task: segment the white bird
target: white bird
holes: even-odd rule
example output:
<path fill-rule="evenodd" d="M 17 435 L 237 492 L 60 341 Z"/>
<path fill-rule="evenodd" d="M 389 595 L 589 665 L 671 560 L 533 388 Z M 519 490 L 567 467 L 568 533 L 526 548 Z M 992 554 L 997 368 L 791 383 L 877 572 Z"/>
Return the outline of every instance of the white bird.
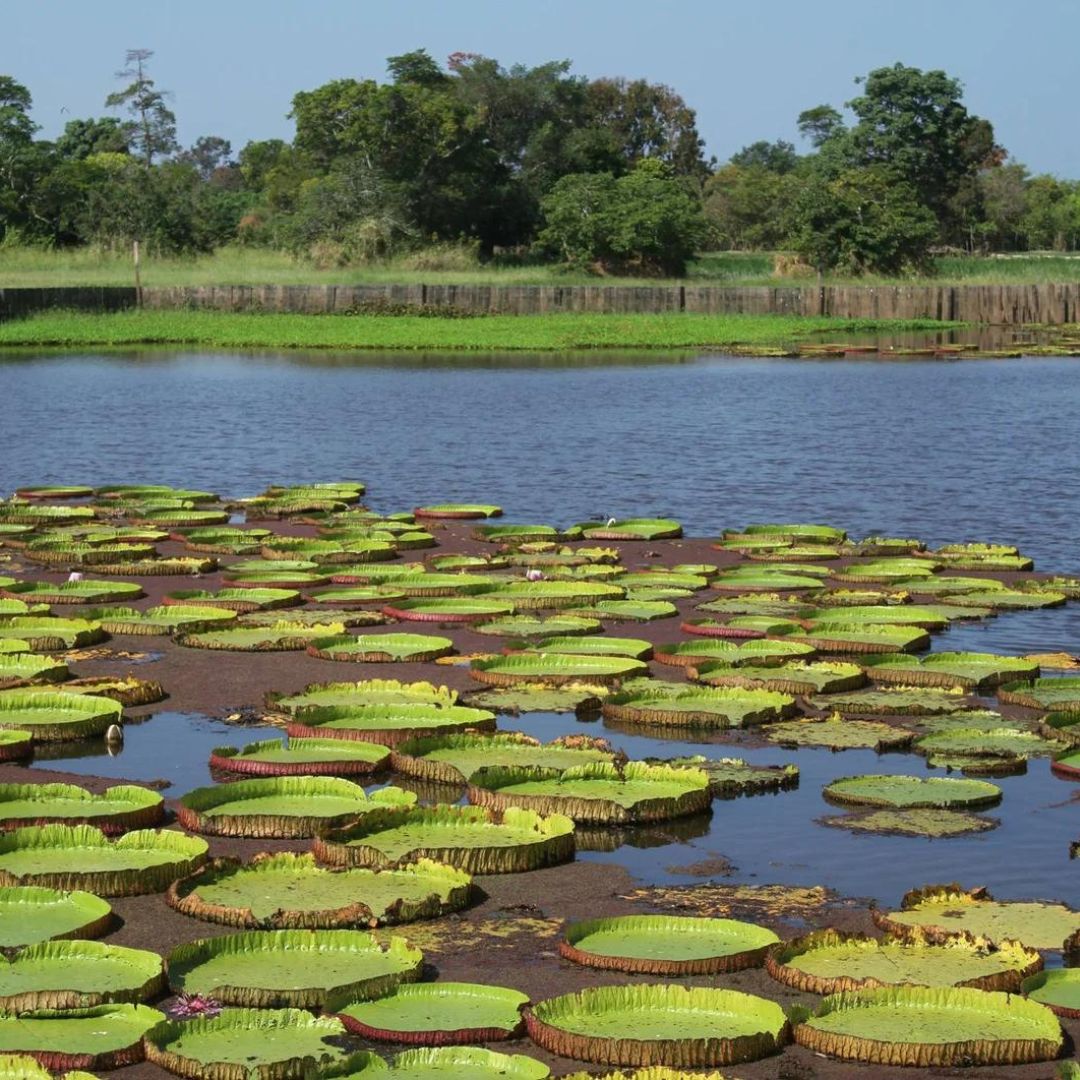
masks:
<path fill-rule="evenodd" d="M 76 571 L 72 571 L 69 575 L 67 579 L 68 583 L 78 582 L 83 580 L 83 573 Z"/>

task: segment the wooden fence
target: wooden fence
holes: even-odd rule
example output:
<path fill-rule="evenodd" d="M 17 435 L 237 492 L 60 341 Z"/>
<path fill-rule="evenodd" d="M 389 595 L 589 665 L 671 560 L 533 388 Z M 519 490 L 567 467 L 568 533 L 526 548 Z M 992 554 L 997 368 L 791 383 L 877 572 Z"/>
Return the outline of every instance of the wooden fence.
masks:
<path fill-rule="evenodd" d="M 820 315 L 864 319 L 934 319 L 998 325 L 1059 324 L 1080 321 L 1080 283 L 1021 285 L 812 286 L 625 286 L 579 285 L 568 286 L 426 285 L 185 286 L 143 288 L 145 308 L 340 314 L 384 308 L 446 308 L 473 313 L 535 314 L 570 311 L 610 314 L 684 312 L 712 314 L 761 314 Z M 37 311 L 61 308 L 89 311 L 112 311 L 136 306 L 137 296 L 134 287 L 73 287 L 49 289 L 0 289 L 0 319 L 24 316 Z"/>

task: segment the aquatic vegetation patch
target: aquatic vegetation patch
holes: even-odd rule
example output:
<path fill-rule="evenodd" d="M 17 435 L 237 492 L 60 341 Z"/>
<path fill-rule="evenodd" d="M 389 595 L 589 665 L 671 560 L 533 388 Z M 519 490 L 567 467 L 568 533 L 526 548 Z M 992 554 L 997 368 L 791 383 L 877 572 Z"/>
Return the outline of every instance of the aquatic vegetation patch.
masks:
<path fill-rule="evenodd" d="M 580 635 L 600 633 L 602 628 L 599 618 L 585 617 L 567 613 L 542 618 L 528 615 L 514 615 L 489 621 L 475 627 L 477 633 L 527 640 L 541 639 L 546 637 Z"/>
<path fill-rule="evenodd" d="M 11 950 L 46 941 L 60 939 L 88 939 L 102 936 L 112 926 L 112 910 L 108 902 L 86 891 L 68 891 L 36 886 L 0 886 L 0 949 Z"/>
<path fill-rule="evenodd" d="M 602 702 L 601 711 L 605 718 L 640 724 L 657 724 L 681 727 L 744 727 L 771 723 L 793 715 L 797 710 L 794 698 L 787 694 L 769 690 L 747 689 L 739 687 L 698 687 L 678 683 L 676 691 L 671 693 L 658 688 L 631 689 L 611 695 Z"/>
<path fill-rule="evenodd" d="M 566 654 L 521 654 L 473 661 L 469 672 L 476 681 L 492 686 L 503 687 L 524 683 L 540 683 L 557 686 L 569 683 L 594 682 L 602 685 L 615 684 L 629 678 L 648 673 L 648 667 L 645 663 L 631 658 Z"/>
<path fill-rule="evenodd" d="M 251 743 L 242 748 L 220 747 L 212 750 L 210 768 L 233 774 L 253 776 L 287 776 L 291 775 L 352 776 L 370 774 L 388 766 L 390 756 L 390 748 L 363 741 L 332 738 L 289 739 L 287 745 L 276 739 Z"/>
<path fill-rule="evenodd" d="M 714 660 L 722 660 L 731 663 L 749 663 L 766 664 L 783 661 L 798 657 L 812 658 L 817 650 L 813 645 L 785 637 L 780 639 L 749 640 L 741 643 L 717 639 L 705 638 L 655 646 L 654 657 L 657 662 L 668 666 L 693 667 Z"/>
<path fill-rule="evenodd" d="M 99 795 L 67 783 L 41 783 L 19 784 L 0 784 L 0 828 L 8 829 L 55 822 L 70 824 L 92 824 L 109 833 L 148 828 L 158 824 L 164 816 L 163 797 L 155 791 L 134 785 L 119 785 L 108 788 Z"/>
<path fill-rule="evenodd" d="M 304 651 L 314 639 L 327 639 L 331 635 L 344 634 L 345 626 L 342 622 L 327 624 L 309 625 L 303 622 L 282 619 L 269 626 L 257 626 L 247 625 L 195 633 L 180 633 L 175 640 L 184 647 L 214 650 L 248 652 L 287 651 Z"/>
<path fill-rule="evenodd" d="M 710 686 L 768 690 L 786 694 L 805 695 L 820 693 L 836 693 L 864 686 L 867 680 L 862 668 L 855 664 L 835 661 L 808 662 L 794 661 L 771 665 L 720 661 L 694 665 L 692 672 L 695 681 Z"/>
<path fill-rule="evenodd" d="M 817 746 L 835 750 L 854 749 L 873 749 L 879 752 L 904 749 L 910 746 L 915 736 L 915 732 L 881 722 L 846 719 L 837 712 L 823 718 L 801 718 L 768 725 L 764 732 L 767 740 L 786 746 Z"/>
<path fill-rule="evenodd" d="M 1002 790 L 995 785 L 984 781 L 933 777 L 921 777 L 898 775 L 865 775 L 839 778 L 826 785 L 822 793 L 827 801 L 843 805 L 886 807 L 901 809 L 931 808 L 950 809 L 974 809 L 997 805 L 1002 799 Z"/>
<path fill-rule="evenodd" d="M 937 808 L 903 808 L 876 810 L 866 813 L 852 813 L 820 819 L 821 824 L 848 829 L 852 831 L 888 835 L 901 835 L 931 838 L 943 838 L 992 830 L 1000 824 L 997 820 L 961 811 Z"/>
<path fill-rule="evenodd" d="M 311 640 L 307 647 L 308 654 L 321 659 L 369 663 L 376 662 L 425 662 L 449 655 L 455 650 L 451 639 L 432 635 L 397 633 L 352 636 L 342 635 L 318 637 Z"/>
<path fill-rule="evenodd" d="M 496 714 L 483 709 L 453 705 L 444 706 L 410 702 L 406 704 L 322 706 L 311 706 L 298 710 L 286 728 L 290 739 L 320 737 L 361 740 L 393 747 L 406 740 L 470 731 L 494 731 L 496 727 Z"/>
<path fill-rule="evenodd" d="M 1004 703 L 1035 709 L 1060 713 L 1080 713 L 1080 677 L 1045 678 L 1032 677 L 1002 684 L 996 691 L 998 699 Z"/>
<path fill-rule="evenodd" d="M 969 690 L 988 689 L 1011 680 L 1038 677 L 1038 666 L 1024 659 L 985 653 L 957 652 L 940 652 L 919 658 L 898 654 L 869 657 L 864 662 L 867 672 L 874 682 L 937 687 L 961 687 Z"/>
<path fill-rule="evenodd" d="M 1022 991 L 1025 997 L 1044 1005 L 1057 1015 L 1072 1019 L 1080 1018 L 1080 969 L 1068 968 L 1040 972 L 1032 975 L 1023 982 Z"/>
<path fill-rule="evenodd" d="M 471 706 L 488 710 L 497 713 L 516 715 L 533 712 L 574 712 L 582 716 L 599 712 L 602 701 L 611 691 L 610 687 L 587 683 L 577 683 L 571 682 L 555 686 L 539 683 L 471 691 L 467 694 L 466 703 Z"/>
<path fill-rule="evenodd" d="M 0 691 L 0 728 L 12 728 L 31 732 L 35 740 L 46 742 L 78 740 L 103 735 L 110 725 L 121 722 L 122 708 L 119 703 L 103 697 L 28 688 Z"/>
<path fill-rule="evenodd" d="M 799 768 L 794 765 L 753 765 L 740 758 L 707 758 L 700 754 L 685 757 L 662 759 L 645 759 L 647 764 L 658 764 L 678 768 L 693 768 L 703 770 L 709 779 L 710 788 L 714 797 L 726 798 L 785 790 L 797 787 L 799 780 Z"/>

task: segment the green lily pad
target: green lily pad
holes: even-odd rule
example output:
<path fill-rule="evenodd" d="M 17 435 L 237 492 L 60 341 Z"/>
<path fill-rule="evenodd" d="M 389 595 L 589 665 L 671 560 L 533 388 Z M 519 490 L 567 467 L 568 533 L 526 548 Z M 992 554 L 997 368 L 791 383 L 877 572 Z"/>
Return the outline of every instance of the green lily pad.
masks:
<path fill-rule="evenodd" d="M 685 757 L 664 759 L 645 759 L 648 764 L 659 764 L 679 768 L 695 768 L 704 771 L 709 778 L 710 788 L 714 797 L 726 798 L 785 790 L 796 787 L 799 781 L 799 768 L 793 765 L 773 766 L 753 765 L 740 758 L 707 758 L 700 754 Z"/>
<path fill-rule="evenodd" d="M 236 611 L 210 606 L 184 605 L 174 604 L 150 608 L 143 611 L 128 607 L 115 607 L 91 609 L 85 613 L 87 617 L 97 622 L 110 634 L 151 635 L 167 635 L 177 631 L 194 633 L 226 626 L 237 621 Z"/>
<path fill-rule="evenodd" d="M 342 1047 L 345 1026 L 336 1017 L 316 1017 L 300 1009 L 265 1010 L 229 1007 L 216 1016 L 161 1023 L 146 1038 L 146 1059 L 176 1075 L 199 1080 L 280 1080 L 311 1075 L 341 1075 L 347 1071 L 352 1077 L 385 1077 L 385 1066 L 381 1059 L 367 1051 L 350 1052 Z"/>
<path fill-rule="evenodd" d="M 165 1018 L 161 1012 L 143 1005 L 119 1003 L 72 1010 L 38 1010 L 21 1013 L 0 1013 L 0 1053 L 27 1054 L 51 1069 L 62 1070 L 70 1068 L 108 1070 L 143 1061 L 143 1036 Z"/>
<path fill-rule="evenodd" d="M 897 585 L 898 582 L 905 582 L 903 587 L 911 591 L 916 591 L 915 585 L 908 583 L 931 577 L 935 570 L 935 564 L 929 559 L 917 558 L 893 557 L 859 564 L 852 564 L 837 570 L 833 571 L 833 580 L 848 583 L 864 584 L 864 583 Z"/>
<path fill-rule="evenodd" d="M 1019 996 L 967 988 L 887 987 L 827 997 L 809 1018 L 795 1027 L 795 1041 L 814 1052 L 844 1059 L 883 1065 L 934 1067 L 1015 1064 L 1053 1059 L 1060 1053 L 1064 1039 L 1057 1020 L 1047 1008 Z"/>
<path fill-rule="evenodd" d="M 533 1058 L 521 1054 L 507 1055 L 476 1047 L 447 1046 L 447 1047 L 415 1049 L 397 1054 L 385 1080 L 437 1080 L 441 1078 L 466 1077 L 472 1080 L 544 1080 L 551 1075 L 547 1065 Z"/>
<path fill-rule="evenodd" d="M 345 630 L 344 623 L 309 625 L 302 622 L 283 619 L 268 626 L 241 626 L 196 633 L 184 633 L 177 636 L 177 643 L 186 647 L 214 650 L 249 652 L 284 651 L 303 651 L 313 640 L 326 639 L 328 635 L 343 634 Z"/>
<path fill-rule="evenodd" d="M 158 792 L 134 785 L 116 785 L 97 795 L 77 786 L 62 783 L 39 783 L 35 784 L 0 784 L 0 827 L 9 828 L 56 822 L 70 824 L 89 823 L 112 833 L 154 826 L 160 822 L 164 814 L 163 798 Z"/>
<path fill-rule="evenodd" d="M 928 808 L 952 809 L 963 808 L 971 809 L 992 806 L 1000 802 L 1002 795 L 1001 789 L 994 784 L 977 780 L 895 775 L 866 775 L 840 778 L 829 783 L 822 792 L 827 801 L 845 805 L 888 807 L 903 809 Z"/>
<path fill-rule="evenodd" d="M 552 610 L 585 607 L 603 600 L 622 600 L 625 596 L 625 590 L 619 585 L 599 581 L 561 579 L 538 581 L 516 581 L 500 586 L 487 594 L 489 599 L 510 603 L 516 611 Z"/>
<path fill-rule="evenodd" d="M 384 948 L 372 933 L 352 930 L 289 930 L 255 930 L 195 941 L 175 947 L 167 957 L 169 984 L 174 991 L 214 998 L 225 1004 L 264 1008 L 321 1008 L 328 998 L 349 994 L 353 1001 L 382 996 L 402 981 L 419 979 L 423 956 L 402 938 L 393 937 Z"/>
<path fill-rule="evenodd" d="M 399 705 L 310 706 L 298 711 L 286 729 L 290 738 L 332 737 L 368 741 L 392 747 L 405 740 L 470 731 L 493 731 L 497 725 L 494 713 L 482 709 L 452 705 L 445 706 L 411 702 Z"/>
<path fill-rule="evenodd" d="M 812 623 L 809 629 L 793 633 L 784 641 L 801 642 L 821 652 L 848 654 L 892 654 L 918 651 L 930 647 L 930 638 L 927 632 L 917 627 L 878 624 L 850 625 L 843 621 L 846 615 L 846 609 L 842 609 L 836 616 L 836 621 L 827 622 L 821 621 Z"/>
<path fill-rule="evenodd" d="M 789 1040 L 787 1019 L 781 1007 L 773 1002 L 734 990 L 672 985 L 595 986 L 579 992 L 548 999 L 526 1010 L 526 1022 L 530 1037 L 548 1052 L 598 1063 L 639 1065 L 646 1062 L 694 1068 L 750 1061 L 776 1052 Z"/>
<path fill-rule="evenodd" d="M 467 703 L 471 706 L 505 714 L 516 715 L 533 712 L 575 712 L 579 714 L 587 714 L 599 712 L 602 700 L 610 693 L 610 687 L 584 683 L 569 683 L 556 687 L 539 684 L 528 684 L 518 687 L 493 688 L 470 692 L 467 696 Z"/>
<path fill-rule="evenodd" d="M 476 632 L 488 635 L 503 636 L 521 639 L 537 639 L 547 637 L 592 634 L 602 632 L 602 626 L 597 618 L 580 617 L 570 614 L 552 615 L 545 619 L 527 615 L 519 615 L 496 619 L 474 627 Z"/>
<path fill-rule="evenodd" d="M 821 819 L 822 824 L 849 829 L 858 832 L 940 838 L 990 830 L 997 827 L 999 821 L 964 812 L 946 809 L 924 808 L 878 810 L 863 814 L 850 813 Z"/>
<path fill-rule="evenodd" d="M 789 543 L 796 542 L 829 543 L 842 543 L 847 537 L 846 532 L 828 525 L 799 523 L 761 523 L 748 525 L 740 531 L 727 530 L 723 533 L 724 539 L 755 538 L 785 541 Z"/>
<path fill-rule="evenodd" d="M 208 846 L 204 840 L 173 831 L 137 830 L 111 841 L 101 830 L 89 825 L 73 826 L 53 824 L 14 830 L 0 835 L 0 885 L 36 885 L 67 890 L 86 890 L 105 896 L 129 896 L 162 891 L 175 879 L 190 873 L 204 861 Z"/>
<path fill-rule="evenodd" d="M 294 589 L 224 588 L 214 592 L 203 590 L 184 590 L 168 593 L 164 599 L 165 605 L 179 604 L 184 605 L 191 604 L 230 610 L 239 614 L 292 607 L 303 602 L 300 593 Z"/>
<path fill-rule="evenodd" d="M 905 938 L 877 938 L 825 929 L 794 940 L 773 951 L 765 962 L 770 975 L 780 982 L 806 992 L 823 994 L 870 989 L 888 985 L 963 986 L 1016 993 L 1025 977 L 1043 966 L 1039 952 L 1008 941 L 999 950 L 976 938 L 957 938 L 946 943 L 930 943 L 917 936 Z"/>
<path fill-rule="evenodd" d="M 113 724 L 121 722 L 122 708 L 119 703 L 103 697 L 30 689 L 0 690 L 0 728 L 13 728 L 31 732 L 35 740 L 46 742 L 78 740 L 100 736 Z"/>
<path fill-rule="evenodd" d="M 607 522 L 585 522 L 575 526 L 586 539 L 620 541 L 652 540 L 682 537 L 682 528 L 679 522 L 671 519 L 638 519 L 615 520 Z"/>
<path fill-rule="evenodd" d="M 675 605 L 664 599 L 643 599 L 637 591 L 636 598 L 621 600 L 616 599 L 596 601 L 586 607 L 566 609 L 566 615 L 611 621 L 650 622 L 675 616 L 679 612 Z"/>
<path fill-rule="evenodd" d="M 966 890 L 956 883 L 945 885 L 931 885 L 908 892 L 901 900 L 901 910 L 888 912 L 873 910 L 874 921 L 883 929 L 892 933 L 909 933 L 916 929 L 930 939 L 938 941 L 965 934 L 977 936 L 998 944 L 1007 941 L 1018 941 L 1030 948 L 1045 950 L 1061 949 L 1064 941 L 1080 929 L 1080 913 L 1061 904 L 1025 901 L 997 901 L 984 889 Z"/>
<path fill-rule="evenodd" d="M 234 859 L 218 860 L 171 886 L 166 895 L 169 905 L 189 916 L 242 929 L 330 929 L 407 922 L 444 915 L 462 908 L 472 899 L 472 878 L 464 871 L 424 858 L 400 867 L 383 869 L 352 868 L 331 870 L 317 865 L 312 854 L 282 853 L 257 855 L 247 866 Z"/>
<path fill-rule="evenodd" d="M 492 767 L 473 774 L 470 778 L 468 796 L 471 803 L 500 811 L 514 806 L 543 814 L 559 813 L 582 823 L 636 823 L 667 820 L 706 811 L 712 802 L 708 778 L 701 770 L 648 765 L 642 762 L 617 763 L 600 762 L 570 767 L 562 771 L 530 767 Z"/>
<path fill-rule="evenodd" d="M 711 638 L 700 638 L 695 640 L 655 646 L 654 655 L 657 662 L 668 666 L 691 667 L 717 660 L 734 663 L 768 664 L 772 662 L 781 662 L 799 657 L 813 657 L 816 649 L 810 644 L 783 639 L 751 640 L 739 643 Z"/>
<path fill-rule="evenodd" d="M 85 891 L 65 891 L 34 886 L 0 887 L 0 949 L 13 949 L 53 939 L 78 939 L 98 937 L 107 932 L 112 920 L 112 909 L 106 901 Z"/>
<path fill-rule="evenodd" d="M 414 510 L 414 516 L 421 517 L 458 519 L 476 519 L 502 516 L 502 509 L 496 505 L 482 504 L 471 504 L 443 503 L 441 504 L 431 504 L 419 507 Z"/>
<path fill-rule="evenodd" d="M 100 625 L 87 620 L 33 615 L 7 617 L 0 621 L 0 639 L 8 638 L 26 642 L 33 651 L 58 651 L 96 644 L 104 640 L 107 635 Z"/>
<path fill-rule="evenodd" d="M 454 650 L 453 641 L 448 638 L 424 634 L 391 633 L 353 636 L 345 635 L 317 637 L 308 644 L 308 653 L 321 659 L 366 662 L 419 662 L 428 661 L 451 654 Z"/>
<path fill-rule="evenodd" d="M 564 815 L 555 814 L 543 817 L 531 811 L 511 807 L 500 813 L 477 806 L 440 806 L 386 811 L 366 816 L 356 824 L 316 839 L 312 850 L 320 861 L 337 866 L 394 867 L 429 858 L 475 874 L 519 872 L 571 861 L 575 855 L 574 823 Z"/>
<path fill-rule="evenodd" d="M 1022 989 L 1025 997 L 1044 1005 L 1057 1015 L 1073 1019 L 1080 1018 L 1080 969 L 1071 968 L 1043 971 L 1031 976 L 1024 981 Z"/>
<path fill-rule="evenodd" d="M 965 711 L 971 703 L 963 688 L 950 688 L 883 686 L 842 694 L 832 695 L 828 698 L 827 707 L 842 714 L 856 716 L 875 715 L 936 716 Z"/>
<path fill-rule="evenodd" d="M 773 691 L 725 687 L 705 688 L 683 686 L 681 692 L 673 694 L 647 689 L 643 691 L 629 690 L 611 695 L 602 703 L 601 710 L 605 718 L 633 723 L 696 727 L 744 727 L 775 722 L 796 712 L 795 700 L 789 695 Z"/>
<path fill-rule="evenodd" d="M 232 747 L 218 747 L 211 753 L 210 768 L 239 775 L 268 776 L 307 775 L 338 776 L 366 775 L 389 765 L 390 748 L 363 741 L 333 738 L 290 739 L 287 745 L 276 739 L 251 743 L 240 749 Z"/>
<path fill-rule="evenodd" d="M 447 1045 L 472 1042 L 487 1042 L 512 1038 L 522 1032 L 524 1027 L 520 1011 L 528 1002 L 528 996 L 509 988 L 468 983 L 438 982 L 432 983 L 402 984 L 386 995 L 375 1000 L 347 1003 L 329 1003 L 328 1008 L 337 1015 L 351 1032 L 372 1040 L 425 1045 Z"/>
<path fill-rule="evenodd" d="M 778 593 L 809 590 L 820 590 L 823 584 L 820 578 L 804 573 L 798 574 L 782 571 L 774 567 L 756 566 L 748 566 L 723 571 L 712 580 L 712 587 L 718 590 L 728 592 L 756 592 Z M 716 610 L 707 607 L 703 604 L 701 610 Z"/>
<path fill-rule="evenodd" d="M 998 729 L 988 730 L 973 728 L 959 728 L 923 736 L 916 741 L 914 748 L 920 753 L 940 755 L 958 754 L 981 757 L 1010 757 L 1049 754 L 1058 748 L 1056 744 L 1048 742 L 1035 733 L 1007 727 Z"/>
<path fill-rule="evenodd" d="M 874 681 L 910 685 L 943 687 L 958 686 L 967 689 L 987 689 L 1008 681 L 1023 678 L 1035 678 L 1038 674 L 1038 665 L 1025 659 L 984 653 L 954 652 L 940 652 L 918 658 L 901 654 L 867 657 L 864 662 L 867 672 Z"/>
<path fill-rule="evenodd" d="M 644 639 L 613 637 L 607 635 L 589 636 L 546 637 L 534 642 L 522 641 L 508 641 L 506 648 L 512 652 L 520 651 L 529 653 L 607 656 L 619 656 L 639 660 L 647 660 L 652 654 L 653 648 L 652 643 Z"/>
<path fill-rule="evenodd" d="M 1004 703 L 1023 706 L 1029 708 L 1062 713 L 1080 713 L 1080 677 L 1062 677 L 1060 678 L 1033 678 L 1027 681 L 1008 682 L 998 688 L 997 697 Z"/>
<path fill-rule="evenodd" d="M 866 676 L 858 665 L 833 661 L 813 662 L 795 661 L 773 665 L 760 665 L 738 662 L 714 661 L 694 666 L 695 681 L 711 686 L 769 690 L 789 694 L 833 693 L 859 687 L 865 684 Z"/>
<path fill-rule="evenodd" d="M 0 654 L 0 688 L 12 688 L 29 685 L 62 681 L 70 676 L 67 665 L 49 656 L 42 656 L 25 653 Z"/>
<path fill-rule="evenodd" d="M 473 661 L 469 672 L 476 681 L 495 686 L 511 686 L 521 683 L 540 683 L 557 686 L 568 683 L 593 682 L 603 684 L 616 683 L 631 677 L 647 673 L 648 669 L 645 663 L 631 658 L 561 654 L 519 654 Z"/>
<path fill-rule="evenodd" d="M 649 975 L 682 976 L 728 973 L 762 965 L 768 950 L 781 940 L 771 930 L 746 922 L 729 919 L 645 915 L 596 919 L 569 925 L 559 953 L 565 958 L 590 967 Z"/>
<path fill-rule="evenodd" d="M 733 639 L 757 639 L 767 637 L 778 637 L 803 629 L 800 623 L 771 616 L 755 615 L 740 615 L 722 621 L 713 619 L 694 619 L 683 622 L 680 627 L 683 632 L 697 636 Z"/>
<path fill-rule="evenodd" d="M 808 718 L 789 720 L 769 725 L 763 732 L 769 741 L 786 746 L 817 746 L 835 750 L 856 749 L 873 749 L 879 752 L 908 748 L 914 739 L 914 732 L 875 721 L 849 720 L 835 713 L 823 718 Z"/>
<path fill-rule="evenodd" d="M 57 583 L 38 581 L 24 581 L 5 586 L 0 591 L 3 595 L 52 605 L 61 604 L 102 604 L 133 600 L 144 595 L 142 587 L 136 583 L 88 579 Z"/>
<path fill-rule="evenodd" d="M 208 835 L 259 837 L 310 837 L 325 829 L 337 826 L 379 808 L 408 806 L 416 801 L 415 794 L 393 787 L 384 788 L 367 795 L 360 786 L 344 779 L 319 776 L 283 776 L 243 780 L 230 784 L 195 789 L 182 797 L 177 818 L 183 827 Z"/>

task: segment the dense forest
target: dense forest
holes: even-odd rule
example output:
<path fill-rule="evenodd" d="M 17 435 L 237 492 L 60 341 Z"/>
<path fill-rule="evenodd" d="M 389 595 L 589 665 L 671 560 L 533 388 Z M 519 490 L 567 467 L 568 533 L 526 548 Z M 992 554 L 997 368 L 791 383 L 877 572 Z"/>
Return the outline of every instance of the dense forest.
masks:
<path fill-rule="evenodd" d="M 810 151 L 801 155 L 790 141 L 757 141 L 721 163 L 706 158 L 693 109 L 669 86 L 621 78 L 588 79 L 572 73 L 569 61 L 506 68 L 486 56 L 455 52 L 443 66 L 422 50 L 388 58 L 386 80 L 338 79 L 292 97 L 295 139 L 251 141 L 236 152 L 227 140 L 209 133 L 184 150 L 177 142 L 172 96 L 154 83 L 150 50 L 130 50 L 116 89 L 102 105 L 108 114 L 70 120 L 55 141 L 42 140 L 31 117 L 32 93 L 13 77 L 0 75 L 0 244 L 57 248 L 90 245 L 121 251 L 136 239 L 160 254 L 200 253 L 233 244 L 286 250 L 320 265 L 359 265 L 408 251 L 507 260 L 545 260 L 601 273 L 678 275 L 693 252 L 721 249 L 787 251 L 789 271 L 923 272 L 935 251 L 1067 250 L 1080 247 L 1080 183 L 1031 173 L 997 144 L 991 122 L 967 111 L 959 82 L 945 73 L 895 65 L 856 78 L 856 95 L 840 108 L 822 103 L 793 118 Z"/>

